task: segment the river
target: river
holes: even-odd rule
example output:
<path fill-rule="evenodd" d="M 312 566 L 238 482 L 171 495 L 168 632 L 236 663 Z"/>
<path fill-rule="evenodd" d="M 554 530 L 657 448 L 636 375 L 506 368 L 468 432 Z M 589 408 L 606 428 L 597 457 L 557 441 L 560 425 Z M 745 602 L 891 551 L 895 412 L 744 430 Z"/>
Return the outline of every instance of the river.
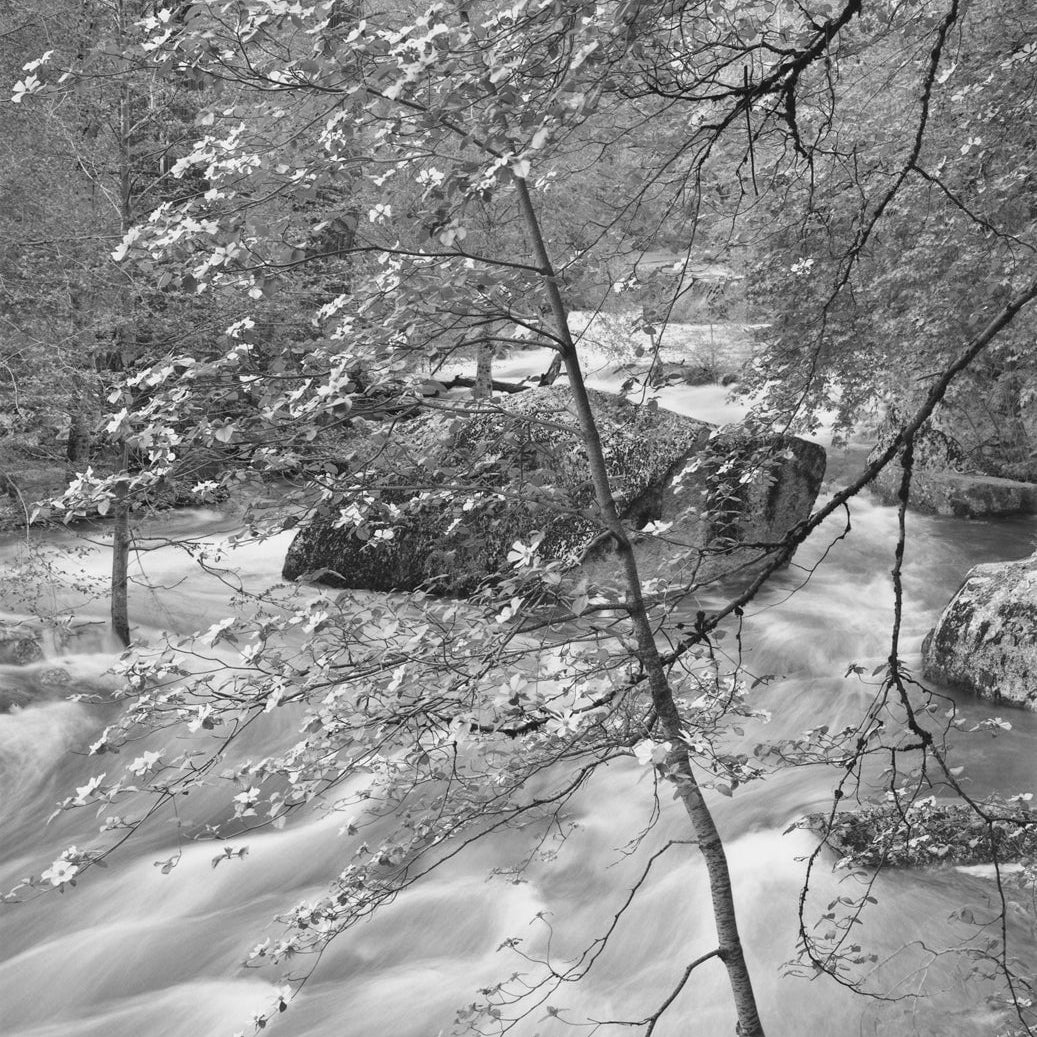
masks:
<path fill-rule="evenodd" d="M 166 875 L 158 865 L 177 849 L 171 829 L 150 830 L 77 885 L 24 903 L 0 905 L 0 1033 L 7 1037 L 215 1037 L 251 1031 L 251 1014 L 269 1007 L 276 979 L 240 966 L 250 946 L 278 931 L 272 915 L 320 891 L 348 855 L 336 818 L 314 818 L 248 838 L 248 857 L 212 868 L 213 844 L 188 843 L 181 864 Z M 521 884 L 488 877 L 495 866 L 522 855 L 524 834 L 512 831 L 463 853 L 374 918 L 331 946 L 300 995 L 268 1029 L 281 1037 L 430 1037 L 449 1032 L 456 1009 L 475 999 L 475 990 L 521 970 L 522 962 L 500 944 L 511 936 L 542 948 L 549 922 L 558 955 L 601 932 L 643 865 L 619 853 L 644 822 L 651 803 L 650 783 L 633 762 L 604 768 L 572 806 L 578 826 L 554 861 L 535 863 Z M 970 983 L 961 958 L 923 962 L 916 941 L 940 947 L 971 935 L 951 911 L 988 903 L 993 887 L 985 878 L 950 868 L 881 875 L 859 941 L 888 962 L 874 980 L 884 994 L 925 993 L 889 1002 L 859 997 L 830 981 L 785 977 L 781 965 L 795 955 L 796 900 L 811 839 L 802 831 L 780 834 L 792 820 L 829 803 L 834 774 L 818 766 L 774 775 L 715 802 L 718 825 L 727 839 L 743 933 L 770 1037 L 976 1036 L 998 1033 L 997 1017 Z M 82 754 L 113 713 L 104 673 L 116 656 L 84 578 L 103 579 L 108 559 L 101 550 L 64 559 L 45 585 L 4 587 L 7 612 L 19 613 L 27 593 L 40 605 L 99 622 L 41 664 L 0 667 L 0 683 L 16 707 L 0 716 L 0 887 L 43 869 L 64 846 L 94 839 L 99 821 L 84 810 L 44 823 L 55 803 L 97 771 L 97 761 Z M 895 513 L 865 496 L 853 506 L 853 530 L 798 593 L 804 569 L 787 569 L 747 611 L 745 640 L 752 668 L 784 677 L 753 695 L 774 716 L 765 733 L 772 740 L 850 721 L 867 706 L 868 688 L 843 676 L 851 662 L 870 670 L 887 655 Z M 651 1013 L 673 987 L 686 963 L 710 948 L 711 917 L 701 869 L 690 847 L 672 849 L 647 882 L 632 913 L 620 923 L 610 949 L 581 984 L 561 991 L 514 1031 L 517 1037 L 641 1032 L 622 1026 L 572 1027 L 569 1022 L 639 1018 Z M 905 650 L 917 666 L 921 639 L 971 564 L 1031 553 L 1037 526 L 1033 521 L 972 522 L 913 516 L 906 570 Z M 228 589 L 169 547 L 142 556 L 151 588 L 135 587 L 132 606 L 139 638 L 203 629 L 228 614 Z M 1037 785 L 1037 715 L 1006 711 L 1012 730 L 961 737 L 956 756 L 974 793 L 1030 791 Z M 655 1034 L 718 1037 L 734 1031 L 721 969 L 715 960 L 703 966 L 663 1018 Z M 235 550 L 226 544 L 233 522 L 212 510 L 170 516 L 166 533 L 206 538 L 257 588 L 276 581 L 288 535 Z M 687 836 L 683 814 L 667 801 L 649 846 Z M 827 864 L 817 880 L 820 901 L 841 887 Z M 809 567 L 828 541 L 821 537 L 797 556 L 797 566 Z M 953 696 L 970 720 L 990 715 L 988 706 Z M 13 537 L 0 548 L 6 565 L 14 566 L 24 548 Z M 50 538 L 59 552 L 78 543 L 67 533 Z M 71 683 L 56 685 L 45 674 L 60 666 Z M 97 701 L 68 701 L 76 690 L 97 693 Z M 1034 960 L 1032 933 L 1017 950 Z M 287 725 L 266 737 L 289 737 Z"/>

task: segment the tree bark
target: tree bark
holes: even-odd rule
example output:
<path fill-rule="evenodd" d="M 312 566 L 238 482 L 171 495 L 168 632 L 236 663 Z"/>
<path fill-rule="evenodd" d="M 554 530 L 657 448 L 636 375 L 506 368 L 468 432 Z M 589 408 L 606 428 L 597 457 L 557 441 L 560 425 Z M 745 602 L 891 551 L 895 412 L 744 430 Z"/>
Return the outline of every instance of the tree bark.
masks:
<path fill-rule="evenodd" d="M 113 507 L 113 528 L 112 565 L 110 587 L 110 618 L 113 632 L 125 648 L 130 644 L 128 601 L 128 568 L 131 539 L 129 525 L 129 504 L 125 483 L 121 481 L 116 489 Z M 124 446 L 122 452 L 122 472 L 125 479 L 128 469 L 128 449 Z"/>
<path fill-rule="evenodd" d="M 114 520 L 113 531 L 112 564 L 110 595 L 110 614 L 113 633 L 125 648 L 130 642 L 128 603 L 128 565 L 131 539 L 129 528 L 129 508 L 123 489 L 116 500 L 113 513 Z"/>
<path fill-rule="evenodd" d="M 66 483 L 70 482 L 78 472 L 82 471 L 89 462 L 92 443 L 92 423 L 90 417 L 82 407 L 80 401 L 73 401 L 73 409 L 71 415 L 66 450 Z"/>
<path fill-rule="evenodd" d="M 124 440 L 121 451 L 121 477 L 116 486 L 113 503 L 113 536 L 110 590 L 110 615 L 113 632 L 125 648 L 130 642 L 128 602 L 128 566 L 131 543 L 129 524 L 130 505 L 126 482 L 129 477 L 129 449 Z M 124 77 L 120 84 L 118 153 L 120 198 L 119 203 L 120 227 L 124 235 L 135 223 L 131 159 L 131 137 L 133 130 L 132 98 L 128 82 Z M 132 283 L 127 282 L 122 294 L 122 307 L 125 319 L 118 336 L 122 355 L 126 355 L 137 342 L 137 304 Z M 119 0 L 116 11 L 120 39 L 125 38 L 129 27 L 140 15 L 135 5 L 131 10 L 125 0 Z"/>
<path fill-rule="evenodd" d="M 625 607 L 633 625 L 638 646 L 638 656 L 647 674 L 653 705 L 664 734 L 671 746 L 666 762 L 668 777 L 673 781 L 690 820 L 706 864 L 718 941 L 718 955 L 726 966 L 738 1020 L 736 1032 L 740 1037 L 765 1037 L 739 933 L 724 844 L 694 775 L 681 721 L 644 602 L 639 571 L 630 540 L 620 519 L 607 472 L 603 449 L 568 324 L 566 309 L 525 180 L 514 178 L 521 208 L 531 237 L 563 349 L 559 357 L 568 375 L 588 459 L 597 503 L 604 525 L 616 543 L 624 574 L 627 595 Z"/>
<path fill-rule="evenodd" d="M 493 347 L 491 341 L 483 340 L 477 345 L 477 363 L 475 384 L 472 397 L 476 400 L 490 399 L 492 392 L 492 367 Z"/>

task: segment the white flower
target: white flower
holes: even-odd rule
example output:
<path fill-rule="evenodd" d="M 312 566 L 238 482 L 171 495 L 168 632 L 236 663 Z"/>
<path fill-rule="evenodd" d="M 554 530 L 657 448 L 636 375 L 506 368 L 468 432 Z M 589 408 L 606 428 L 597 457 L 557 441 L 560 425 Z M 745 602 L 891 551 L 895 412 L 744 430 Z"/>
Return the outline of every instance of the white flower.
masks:
<path fill-rule="evenodd" d="M 204 728 L 209 730 L 214 726 L 211 719 L 212 715 L 212 708 L 208 704 L 198 707 L 198 708 L 192 719 L 188 722 L 187 727 L 190 732 L 194 733 Z"/>
<path fill-rule="evenodd" d="M 250 788 L 236 795 L 233 799 L 235 806 L 235 817 L 256 816 L 255 806 L 258 801 L 260 794 L 260 789 L 256 787 L 250 787 Z"/>
<path fill-rule="evenodd" d="M 380 204 L 375 205 L 368 213 L 368 218 L 371 223 L 381 223 L 392 217 L 392 209 L 390 204 Z"/>
<path fill-rule="evenodd" d="M 236 340 L 240 337 L 243 331 L 251 329 L 255 327 L 255 322 L 250 316 L 236 322 L 225 329 L 225 334 L 229 337 Z"/>
<path fill-rule="evenodd" d="M 661 535 L 668 531 L 673 526 L 673 522 L 663 521 L 651 521 L 641 528 L 640 532 L 647 535 Z"/>
<path fill-rule="evenodd" d="M 80 806 L 85 805 L 88 797 L 100 786 L 101 782 L 105 776 L 105 772 L 91 778 L 86 785 L 77 787 L 76 791 L 76 795 L 73 800 L 74 804 Z"/>
<path fill-rule="evenodd" d="M 518 596 L 513 596 L 509 604 L 505 605 L 499 614 L 495 617 L 495 621 L 499 624 L 503 624 L 518 615 L 522 606 L 522 601 Z"/>
<path fill-rule="evenodd" d="M 90 745 L 88 752 L 89 755 L 99 755 L 115 747 L 109 742 L 109 738 L 111 731 L 111 727 L 106 727 L 97 741 Z"/>
<path fill-rule="evenodd" d="M 226 631 L 233 626 L 235 621 L 234 617 L 228 617 L 221 621 L 210 626 L 206 632 L 200 636 L 200 640 L 207 645 L 214 646 L 221 640 L 226 639 Z"/>
<path fill-rule="evenodd" d="M 203 500 L 209 499 L 219 488 L 219 484 L 212 480 L 206 480 L 196 483 L 191 489 L 191 494 L 196 498 Z"/>
<path fill-rule="evenodd" d="M 127 766 L 127 770 L 131 773 L 139 777 L 144 775 L 155 767 L 162 755 L 158 752 L 148 751 L 144 753 Z"/>
<path fill-rule="evenodd" d="M 659 764 L 663 763 L 670 749 L 670 742 L 656 743 L 649 739 L 644 739 L 633 747 L 634 754 L 640 765 Z"/>
<path fill-rule="evenodd" d="M 42 83 L 36 75 L 30 74 L 23 80 L 18 81 L 14 85 L 11 99 L 13 103 L 20 103 L 24 97 L 36 92 L 42 87 Z"/>
<path fill-rule="evenodd" d="M 60 858 L 53 862 L 50 868 L 42 872 L 41 878 L 50 882 L 52 886 L 60 886 L 69 881 L 76 875 L 79 870 L 78 866 L 66 860 Z"/>
<path fill-rule="evenodd" d="M 125 258 L 128 253 L 130 248 L 139 238 L 141 234 L 141 229 L 137 227 L 133 227 L 125 233 L 121 242 L 110 254 L 112 259 L 118 262 Z"/>
<path fill-rule="evenodd" d="M 445 178 L 444 174 L 433 166 L 427 170 L 423 170 L 418 173 L 416 178 L 418 183 L 423 186 L 429 186 L 431 185 L 438 186 L 442 184 Z"/>
<path fill-rule="evenodd" d="M 127 408 L 122 408 L 119 412 L 114 415 L 106 426 L 106 431 L 111 432 L 117 431 L 128 419 L 129 413 Z"/>
<path fill-rule="evenodd" d="M 536 533 L 528 545 L 518 540 L 514 542 L 507 558 L 508 562 L 518 568 L 534 564 L 536 553 L 543 538 L 543 533 Z"/>

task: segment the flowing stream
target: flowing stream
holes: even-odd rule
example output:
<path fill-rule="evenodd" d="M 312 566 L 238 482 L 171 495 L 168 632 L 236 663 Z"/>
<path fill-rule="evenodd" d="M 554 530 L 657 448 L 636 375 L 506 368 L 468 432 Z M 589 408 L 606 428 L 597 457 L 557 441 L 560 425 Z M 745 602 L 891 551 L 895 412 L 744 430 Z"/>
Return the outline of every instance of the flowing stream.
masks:
<path fill-rule="evenodd" d="M 158 865 L 176 850 L 172 831 L 154 827 L 123 847 L 106 870 L 94 869 L 74 888 L 0 908 L 0 1032 L 7 1037 L 211 1037 L 251 1031 L 251 1014 L 269 1007 L 275 979 L 240 966 L 250 946 L 279 930 L 271 917 L 321 890 L 353 852 L 338 818 L 309 819 L 248 838 L 249 856 L 212 868 L 213 843 L 189 843 L 179 866 L 166 875 Z M 450 1029 L 456 1009 L 475 999 L 476 989 L 523 970 L 523 961 L 500 943 L 513 936 L 542 951 L 551 927 L 553 952 L 559 959 L 602 932 L 644 865 L 620 853 L 649 817 L 653 797 L 646 771 L 630 761 L 603 769 L 572 806 L 576 828 L 553 861 L 536 862 L 520 884 L 489 876 L 493 868 L 523 856 L 527 836 L 518 830 L 469 849 L 331 947 L 298 998 L 269 1028 L 283 1037 L 430 1037 Z M 918 944 L 943 947 L 972 935 L 950 912 L 970 904 L 980 913 L 994 891 L 988 879 L 951 868 L 881 875 L 858 939 L 884 962 L 873 980 L 881 994 L 926 994 L 887 1002 L 853 995 L 830 980 L 785 977 L 780 966 L 795 955 L 797 897 L 811 840 L 803 831 L 781 834 L 790 822 L 829 803 L 835 774 L 819 767 L 790 770 L 715 800 L 718 823 L 727 840 L 745 941 L 770 1037 L 939 1034 L 962 1036 L 998 1033 L 999 1018 L 971 983 L 962 958 L 928 960 Z M 115 657 L 85 578 L 104 578 L 108 558 L 102 550 L 65 560 L 44 587 L 5 586 L 7 612 L 18 613 L 26 599 L 99 623 L 40 663 L 0 667 L 0 686 L 12 708 L 0 715 L 0 883 L 7 890 L 23 875 L 40 872 L 67 845 L 94 840 L 99 820 L 84 810 L 44 823 L 56 802 L 103 768 L 83 751 L 111 717 L 104 672 Z M 747 611 L 745 643 L 751 668 L 785 677 L 753 694 L 774 718 L 759 734 L 772 740 L 851 721 L 867 706 L 869 687 L 843 675 L 851 662 L 872 670 L 888 653 L 895 512 L 864 497 L 853 506 L 853 530 L 799 592 L 789 595 L 831 538 L 820 537 Z M 711 916 L 702 870 L 692 847 L 679 846 L 661 858 L 598 964 L 580 984 L 561 990 L 516 1029 L 516 1035 L 640 1033 L 621 1026 L 570 1028 L 568 1021 L 638 1019 L 655 1011 L 691 960 L 710 949 Z M 916 666 L 922 638 L 970 565 L 1029 554 L 1037 527 L 1032 521 L 969 522 L 910 516 L 905 645 Z M 132 610 L 140 637 L 203 629 L 227 615 L 228 590 L 174 548 L 147 553 L 141 562 L 154 590 L 136 588 Z M 1003 711 L 1013 730 L 961 737 L 956 754 L 975 793 L 1029 791 L 1037 784 L 1037 715 Z M 661 1020 L 655 1034 L 719 1037 L 735 1030 L 721 966 L 714 960 L 701 967 Z M 288 534 L 226 555 L 254 588 L 276 582 Z M 224 542 L 231 522 L 213 511 L 172 515 L 166 531 Z M 668 800 L 648 848 L 687 836 L 684 816 Z M 840 889 L 827 863 L 816 880 L 819 905 Z M 990 706 L 954 696 L 970 720 L 991 715 Z M 10 566 L 24 549 L 14 538 L 0 548 Z M 1019 931 L 1021 953 L 1033 960 L 1033 936 Z M 271 743 L 291 734 L 287 721 L 265 734 Z M 100 701 L 69 701 L 74 692 L 100 693 Z M 78 543 L 70 535 L 53 539 L 58 549 Z"/>

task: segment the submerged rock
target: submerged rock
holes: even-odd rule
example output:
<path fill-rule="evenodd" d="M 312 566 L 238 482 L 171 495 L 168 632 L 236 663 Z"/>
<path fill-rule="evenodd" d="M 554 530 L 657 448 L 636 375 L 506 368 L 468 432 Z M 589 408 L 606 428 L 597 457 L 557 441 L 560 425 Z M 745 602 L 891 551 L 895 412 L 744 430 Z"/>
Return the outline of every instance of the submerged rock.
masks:
<path fill-rule="evenodd" d="M 410 422 L 391 437 L 372 440 L 377 456 L 360 482 L 344 488 L 340 500 L 296 534 L 282 570 L 285 579 L 307 578 L 333 586 L 381 590 L 410 590 L 427 586 L 439 593 L 463 596 L 472 593 L 485 579 L 509 568 L 508 555 L 516 541 L 527 542 L 539 532 L 541 557 L 577 562 L 607 550 L 570 389 L 553 387 L 518 393 L 488 410 L 460 417 L 431 415 Z M 697 544 L 723 560 L 744 541 L 774 541 L 809 513 L 824 472 L 824 449 L 790 437 L 775 437 L 767 444 L 733 435 L 710 439 L 714 426 L 649 405 L 637 406 L 618 396 L 592 391 L 591 402 L 599 428 L 607 469 L 622 517 L 636 529 L 661 518 L 683 519 Z M 745 465 L 752 463 L 758 478 L 745 476 Z M 687 472 L 687 461 L 694 456 L 700 462 Z"/>
<path fill-rule="evenodd" d="M 893 804 L 866 805 L 855 811 L 836 813 L 829 826 L 827 814 L 814 814 L 803 820 L 799 826 L 823 833 L 827 844 L 840 854 L 845 865 L 863 867 L 912 867 L 948 864 L 1006 863 L 1031 859 L 1037 851 L 1037 827 L 1025 801 L 990 800 L 980 805 L 992 822 L 987 822 L 969 805 L 958 801 L 940 802 L 928 796 L 903 809 Z"/>
<path fill-rule="evenodd" d="M 971 691 L 981 698 L 1037 711 L 1037 558 L 1036 554 L 1022 561 L 978 565 L 969 571 L 962 585 L 945 609 L 923 644 L 924 675 L 934 680 Z"/>

